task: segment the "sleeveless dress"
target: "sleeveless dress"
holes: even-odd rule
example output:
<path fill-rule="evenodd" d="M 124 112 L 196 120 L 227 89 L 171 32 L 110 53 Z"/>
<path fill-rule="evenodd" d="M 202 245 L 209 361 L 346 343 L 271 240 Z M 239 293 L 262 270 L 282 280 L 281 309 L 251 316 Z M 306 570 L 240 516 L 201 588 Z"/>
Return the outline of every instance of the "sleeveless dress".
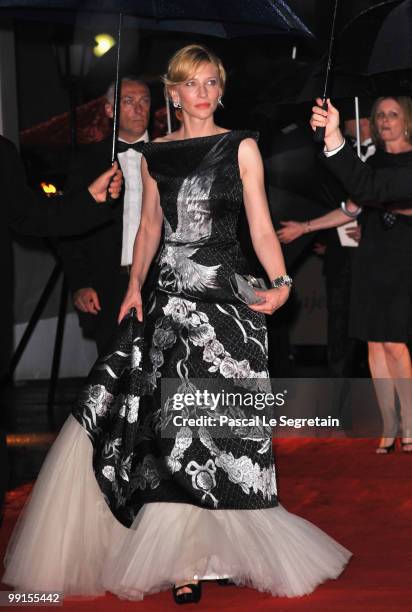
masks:
<path fill-rule="evenodd" d="M 198 401 L 182 411 L 193 423 L 170 428 L 175 409 L 164 383 L 171 383 L 173 393 L 197 392 L 199 381 L 229 383 L 233 388 L 256 392 L 268 385 L 267 338 L 264 316 L 249 309 L 234 297 L 229 280 L 232 274 L 249 272 L 236 236 L 237 222 L 244 202 L 238 162 L 239 142 L 257 134 L 235 130 L 214 136 L 146 144 L 143 150 L 150 174 L 157 181 L 164 218 L 164 234 L 156 265 L 156 284 L 145 305 L 143 325 L 132 315 L 122 321 L 108 354 L 96 363 L 75 407 L 46 458 L 31 497 L 15 529 L 6 556 L 4 582 L 24 590 L 58 590 L 70 594 L 99 595 L 108 590 L 124 598 L 142 599 L 144 595 L 166 589 L 179 580 L 196 577 L 203 579 L 231 577 L 234 582 L 286 597 L 310 593 L 321 581 L 339 576 L 352 553 L 307 521 L 287 512 L 278 502 L 271 440 L 267 430 L 234 428 L 228 436 L 214 437 L 206 426 L 196 424 L 199 416 L 212 413 L 207 402 Z M 234 404 L 227 409 L 233 417 L 245 414 L 246 409 Z"/>

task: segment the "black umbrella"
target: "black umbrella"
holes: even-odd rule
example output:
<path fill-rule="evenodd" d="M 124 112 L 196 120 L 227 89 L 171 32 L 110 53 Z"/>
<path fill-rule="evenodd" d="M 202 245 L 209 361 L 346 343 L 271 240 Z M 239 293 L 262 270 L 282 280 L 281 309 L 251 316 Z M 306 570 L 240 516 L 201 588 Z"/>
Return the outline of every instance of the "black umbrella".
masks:
<path fill-rule="evenodd" d="M 159 23 L 166 27 L 169 21 L 175 30 L 176 23 L 181 21 L 184 25 L 204 22 L 220 24 L 233 36 L 260 33 L 264 34 L 273 33 L 284 35 L 292 32 L 308 36 L 312 34 L 299 18 L 290 8 L 284 0 L 241 0 L 224 0 L 167 0 L 100 0 L 99 2 L 88 0 L 0 0 L 0 8 L 9 9 L 6 14 L 10 14 L 11 8 L 13 16 L 21 16 L 29 10 L 48 10 L 111 13 L 119 13 L 116 69 L 112 159 L 115 160 L 118 125 L 121 38 L 123 14 L 131 14 L 145 20 L 146 25 L 155 29 Z"/>
<path fill-rule="evenodd" d="M 325 63 L 321 61 L 313 65 L 305 63 L 294 62 L 295 66 L 291 65 L 289 70 L 285 70 L 266 85 L 259 95 L 257 102 L 256 109 L 264 114 L 270 114 L 271 106 L 274 111 L 274 105 L 300 104 L 313 101 L 318 97 L 322 97 L 324 89 L 325 69 Z M 375 85 L 373 80 L 362 75 L 350 74 L 335 70 L 329 76 L 328 96 L 332 99 L 352 98 L 356 96 L 375 96 Z"/>
<path fill-rule="evenodd" d="M 377 66 L 378 62 L 385 59 L 386 54 L 393 55 L 391 49 L 397 48 L 398 52 L 395 61 L 401 60 L 401 56 L 407 49 L 406 45 L 411 44 L 407 39 L 408 23 L 401 23 L 400 19 L 409 19 L 407 10 L 397 10 L 411 3 L 400 0 L 385 0 L 353 17 L 342 29 L 337 38 L 334 62 L 336 69 L 345 72 L 367 75 L 384 72 L 385 65 Z M 371 70 L 370 62 L 376 48 L 380 58 L 375 56 L 374 65 Z M 385 25 L 389 21 L 391 40 L 385 33 Z M 395 15 L 395 22 L 390 20 L 391 15 Z M 380 39 L 382 31 L 384 38 Z"/>
<path fill-rule="evenodd" d="M 384 20 L 375 40 L 366 70 L 366 73 L 370 75 L 393 71 L 412 69 L 412 0 L 406 0 L 401 5 L 394 7 Z"/>
<path fill-rule="evenodd" d="M 284 0 L 243 0 L 239 2 L 235 0 L 176 0 L 148 0 L 101 0 L 97 1 L 85 0 L 0 0 L 0 8 L 6 8 L 13 9 L 13 15 L 23 15 L 30 9 L 57 9 L 61 11 L 73 11 L 107 13 L 119 13 L 136 15 L 142 18 L 159 22 L 167 20 L 178 21 L 220 22 L 230 28 L 245 25 L 263 27 L 268 31 L 285 32 L 295 31 L 310 34 L 309 30 L 292 10 Z"/>
<path fill-rule="evenodd" d="M 323 106 L 326 108 L 326 99 L 330 94 L 329 88 L 332 64 L 340 68 L 343 73 L 347 72 L 352 73 L 358 71 L 353 69 L 353 61 L 343 67 L 339 56 L 344 34 L 353 59 L 358 62 L 360 57 L 364 57 L 364 50 L 370 46 L 366 41 L 369 37 L 375 34 L 370 22 L 379 23 L 382 14 L 386 14 L 401 0 L 362 0 L 339 2 L 339 0 L 333 0 L 334 6 L 328 52 L 326 58 L 326 68 L 324 77 L 322 98 L 324 102 Z M 317 128 L 314 139 L 319 142 L 324 139 L 324 129 Z M 357 35 L 351 30 L 351 25 L 356 22 L 358 28 Z M 340 33 L 336 41 L 337 50 L 335 47 L 335 37 L 336 31 Z M 364 26 L 360 31 L 358 26 L 361 22 Z M 350 36 L 347 35 L 350 30 Z"/>

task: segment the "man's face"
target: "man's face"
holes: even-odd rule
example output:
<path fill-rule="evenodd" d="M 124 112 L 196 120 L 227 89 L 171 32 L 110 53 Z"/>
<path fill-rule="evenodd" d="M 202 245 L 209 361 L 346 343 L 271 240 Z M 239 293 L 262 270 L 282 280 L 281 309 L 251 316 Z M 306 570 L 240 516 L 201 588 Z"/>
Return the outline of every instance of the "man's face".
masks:
<path fill-rule="evenodd" d="M 133 142 L 140 138 L 147 128 L 150 111 L 150 93 L 148 88 L 143 84 L 126 81 L 121 85 L 120 108 L 119 137 L 128 142 Z M 113 119 L 113 106 L 107 102 L 106 107 L 106 114 Z"/>

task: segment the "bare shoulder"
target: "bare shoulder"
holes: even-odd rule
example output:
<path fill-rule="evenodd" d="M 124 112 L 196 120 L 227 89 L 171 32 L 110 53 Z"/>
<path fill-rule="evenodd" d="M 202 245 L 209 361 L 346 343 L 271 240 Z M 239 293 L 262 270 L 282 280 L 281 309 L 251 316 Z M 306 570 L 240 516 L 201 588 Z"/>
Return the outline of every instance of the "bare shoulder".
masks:
<path fill-rule="evenodd" d="M 255 139 L 251 137 L 247 137 L 243 139 L 242 139 L 239 146 L 239 154 L 242 155 L 260 155 L 259 149 L 257 143 Z"/>
<path fill-rule="evenodd" d="M 239 145 L 238 154 L 238 158 L 239 164 L 241 171 L 246 170 L 252 165 L 254 165 L 261 160 L 260 152 L 256 141 L 252 137 L 248 137 L 241 140 Z"/>
<path fill-rule="evenodd" d="M 239 172 L 242 178 L 247 174 L 256 173 L 261 168 L 263 163 L 257 143 L 253 138 L 247 137 L 240 142 L 238 153 Z"/>

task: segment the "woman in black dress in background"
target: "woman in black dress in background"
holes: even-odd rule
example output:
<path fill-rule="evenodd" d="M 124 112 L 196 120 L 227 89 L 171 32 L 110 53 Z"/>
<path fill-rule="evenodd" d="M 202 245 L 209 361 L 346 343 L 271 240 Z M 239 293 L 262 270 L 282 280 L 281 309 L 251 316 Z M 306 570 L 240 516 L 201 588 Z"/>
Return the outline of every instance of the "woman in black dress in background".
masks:
<path fill-rule="evenodd" d="M 376 452 L 381 455 L 395 450 L 397 432 L 402 432 L 402 449 L 406 452 L 412 452 L 412 377 L 411 358 L 407 344 L 412 332 L 412 200 L 411 208 L 407 209 L 404 201 L 395 214 L 366 207 L 362 214 L 362 233 L 360 243 L 353 257 L 351 292 L 351 307 L 349 335 L 368 342 L 369 364 L 383 421 L 383 435 Z M 374 139 L 378 146 L 375 154 L 367 162 L 375 168 L 412 168 L 412 100 L 408 97 L 381 97 L 376 100 L 371 112 L 371 126 Z M 338 209 L 303 224 L 288 220 L 278 234 L 282 242 L 290 242 L 308 231 L 316 231 L 345 224 L 351 217 L 362 211 L 352 202 L 348 202 L 346 213 Z M 396 409 L 396 393 L 399 399 L 401 419 L 399 424 Z M 392 207 L 397 205 L 391 200 Z"/>
<path fill-rule="evenodd" d="M 214 113 L 224 91 L 225 72 L 219 59 L 202 46 L 192 45 L 177 52 L 169 64 L 166 86 L 175 106 L 181 109 L 183 120 L 180 130 L 145 146 L 142 173 L 144 190 L 141 221 L 135 244 L 129 288 L 119 313 L 120 329 L 107 356 L 97 362 L 76 408 L 65 424 L 40 473 L 31 500 L 18 525 L 7 554 L 4 582 L 25 590 L 54 590 L 91 596 L 108 590 L 130 600 L 171 587 L 177 604 L 200 600 L 201 580 L 226 579 L 278 595 L 297 596 L 311 592 L 321 581 L 339 576 L 350 556 L 348 551 L 312 524 L 286 511 L 278 502 L 271 440 L 263 430 L 250 437 L 242 430 L 233 430 L 230 438 L 214 438 L 204 426 L 178 426 L 172 436 L 164 430 L 173 416 L 173 406 L 161 396 L 161 380 L 176 379 L 179 392 L 196 391 L 196 379 L 223 380 L 248 390 L 267 389 L 267 338 L 264 314 L 271 314 L 286 301 L 290 288 L 280 247 L 270 219 L 263 181 L 263 167 L 254 132 L 224 130 L 214 123 Z M 235 299 L 228 277 L 249 272 L 236 237 L 237 221 L 244 204 L 256 253 L 274 287 L 257 293 L 261 303 L 249 307 Z M 140 291 L 165 228 L 158 263 L 157 287 L 143 309 Z M 209 405 L 199 403 L 188 410 L 188 417 L 210 414 Z M 234 405 L 234 416 L 252 416 L 253 410 Z M 134 307 L 137 317 L 128 314 Z"/>
<path fill-rule="evenodd" d="M 367 341 L 369 363 L 383 420 L 383 437 L 376 452 L 385 454 L 394 450 L 397 435 L 402 431 L 402 449 L 407 452 L 412 452 L 412 375 L 411 358 L 407 344 L 412 335 L 412 217 L 407 214 L 395 214 L 365 208 L 363 215 L 361 240 L 354 261 L 351 300 L 351 312 L 350 331 L 352 336 Z M 368 162 L 375 168 L 410 167 L 412 172 L 412 100 L 408 96 L 395 97 L 381 97 L 376 100 L 371 113 L 371 125 L 374 138 L 378 145 L 376 153 Z M 399 399 L 401 422 L 399 424 L 396 409 L 396 393 Z"/>

